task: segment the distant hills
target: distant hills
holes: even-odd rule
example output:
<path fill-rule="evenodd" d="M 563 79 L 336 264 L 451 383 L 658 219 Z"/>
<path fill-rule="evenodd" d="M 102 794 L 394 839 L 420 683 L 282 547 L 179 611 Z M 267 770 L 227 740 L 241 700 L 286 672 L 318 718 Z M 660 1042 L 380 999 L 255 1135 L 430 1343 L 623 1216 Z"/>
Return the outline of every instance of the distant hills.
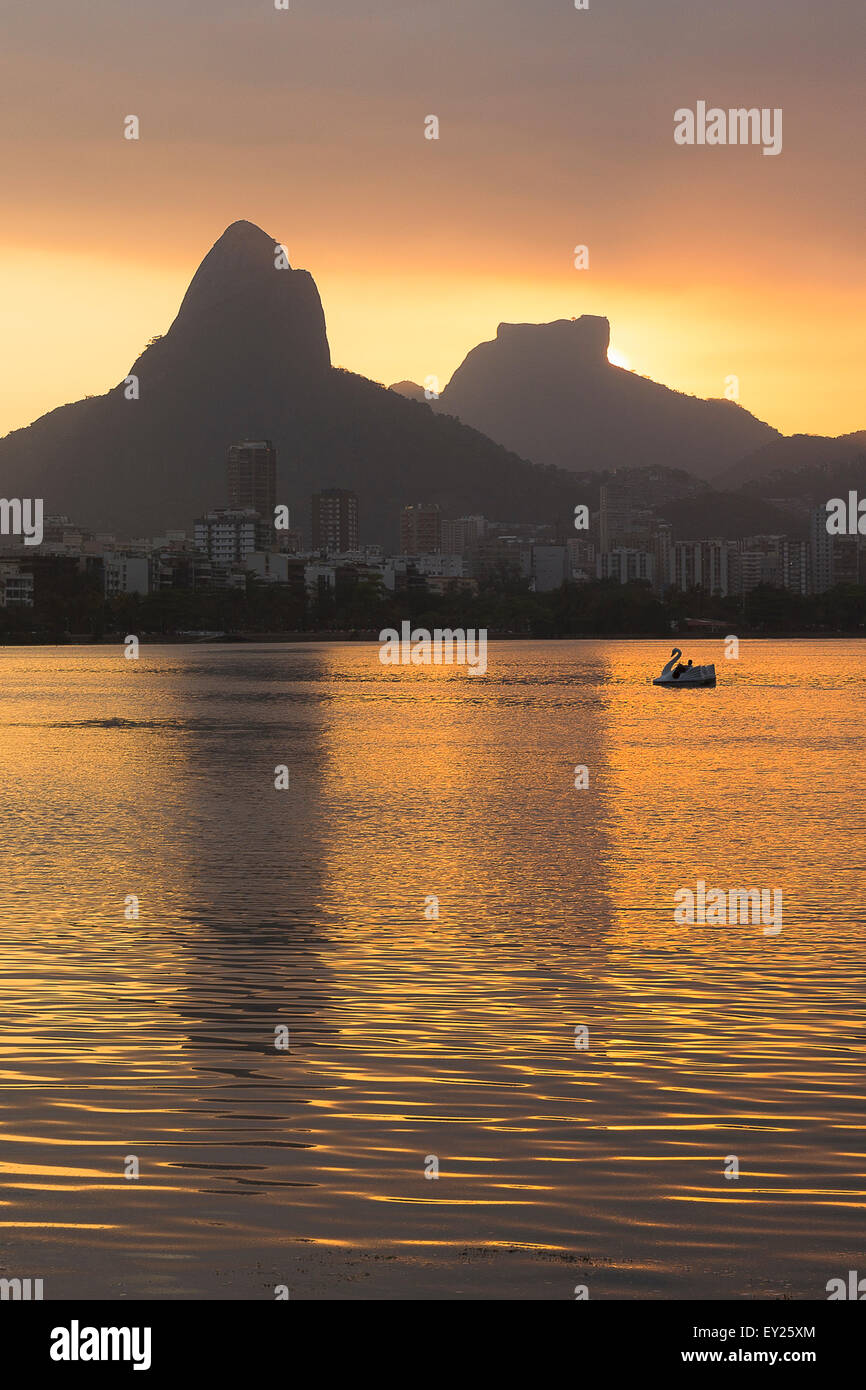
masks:
<path fill-rule="evenodd" d="M 432 407 L 436 412 L 452 414 L 509 449 L 535 461 L 573 470 L 663 466 L 683 469 L 708 480 L 780 435 L 777 431 L 732 402 L 688 396 L 609 363 L 610 324 L 605 317 L 586 316 L 544 324 L 500 324 L 495 339 L 472 348 Z M 412 395 L 420 389 L 405 381 L 392 389 Z"/>
<path fill-rule="evenodd" d="M 732 465 L 716 480 L 719 485 L 730 487 L 744 486 L 753 491 L 755 486 L 771 488 L 767 495 L 791 495 L 811 491 L 811 481 L 839 475 L 839 480 L 850 479 L 851 486 L 855 485 L 855 473 L 863 486 L 863 458 L 866 453 L 866 430 L 837 437 L 802 435 L 779 437 Z M 789 476 L 799 480 L 792 493 L 784 478 Z"/>
<path fill-rule="evenodd" d="M 422 387 L 405 381 L 390 389 L 332 365 L 323 310 L 315 282 L 307 271 L 275 267 L 275 240 L 248 221 L 227 228 L 198 267 L 170 329 L 146 348 L 128 371 L 138 382 L 138 399 L 126 399 L 125 378 L 107 394 L 64 405 L 0 440 L 0 494 L 44 498 L 47 513 L 65 513 L 97 529 L 142 536 L 189 524 L 195 515 L 226 502 L 225 454 L 233 440 L 268 437 L 279 455 L 279 500 L 289 503 L 295 524 L 307 525 L 310 493 L 325 486 L 349 486 L 359 493 L 363 540 L 395 545 L 400 507 L 409 500 L 438 502 L 446 516 L 480 512 L 500 521 L 568 523 L 577 502 L 595 503 L 604 472 L 655 469 L 661 490 L 653 509 L 692 534 L 740 534 L 778 527 L 788 514 L 776 475 L 819 467 L 821 483 L 830 465 L 846 468 L 864 452 L 866 432 L 835 440 L 801 435 L 788 439 L 732 402 L 689 397 L 608 363 L 609 321 L 591 316 L 545 324 L 500 325 L 496 339 L 470 351 L 437 401 L 427 404 Z M 793 500 L 790 515 L 802 516 L 809 478 Z"/>

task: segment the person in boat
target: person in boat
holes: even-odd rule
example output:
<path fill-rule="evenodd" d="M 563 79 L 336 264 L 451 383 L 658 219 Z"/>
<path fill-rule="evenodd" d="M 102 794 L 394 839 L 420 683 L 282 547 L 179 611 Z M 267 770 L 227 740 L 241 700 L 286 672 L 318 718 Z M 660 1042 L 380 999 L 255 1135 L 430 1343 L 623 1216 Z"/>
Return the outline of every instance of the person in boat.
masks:
<path fill-rule="evenodd" d="M 692 661 L 690 658 L 687 665 L 680 663 L 675 667 L 672 673 L 672 678 L 677 679 L 683 672 L 687 672 L 692 666 Z"/>

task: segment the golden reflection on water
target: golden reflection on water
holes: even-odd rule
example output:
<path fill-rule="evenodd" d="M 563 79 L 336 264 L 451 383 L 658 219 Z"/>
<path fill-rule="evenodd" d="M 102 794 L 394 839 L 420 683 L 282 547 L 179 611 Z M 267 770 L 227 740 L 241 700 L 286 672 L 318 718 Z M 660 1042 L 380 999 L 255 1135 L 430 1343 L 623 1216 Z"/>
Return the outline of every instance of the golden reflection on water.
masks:
<path fill-rule="evenodd" d="M 38 1246 L 38 1267 L 68 1289 L 85 1250 L 89 1287 L 212 1293 L 215 1269 L 230 1261 L 246 1297 L 256 1264 L 306 1240 L 324 1248 L 411 1249 L 437 1261 L 472 1249 L 527 1250 L 589 1261 L 601 1296 L 778 1293 L 814 1298 L 857 1251 L 849 1209 L 863 1207 L 862 901 L 855 890 L 862 871 L 866 780 L 859 754 L 865 709 L 862 643 L 834 643 L 832 664 L 810 643 L 744 643 L 738 664 L 700 642 L 689 653 L 721 668 L 716 691 L 667 692 L 645 683 L 667 654 L 656 643 L 492 644 L 485 680 L 438 668 L 381 668 L 374 646 L 144 648 L 138 664 L 105 649 L 2 651 L 4 681 L 0 1026 L 3 1108 L 0 1182 L 11 1229 L 64 1228 Z M 784 930 L 766 938 L 758 925 L 680 926 L 673 919 L 674 893 L 703 878 L 709 886 L 782 888 Z M 5 1265 L 34 1263 L 23 1233 Z M 276 764 L 290 766 L 290 790 L 273 789 Z M 141 1178 L 123 1178 L 126 1155 L 139 1156 Z M 278 1025 L 290 1028 L 290 1052 L 273 1047 Z M 574 789 L 575 765 L 590 768 L 590 788 Z M 125 898 L 139 897 L 139 920 L 124 920 Z M 727 1156 L 738 1155 L 740 1178 L 724 1178 Z M 577 1026 L 589 1027 L 589 1050 L 574 1047 Z M 439 1159 L 439 1179 L 424 1178 L 429 1155 Z"/>

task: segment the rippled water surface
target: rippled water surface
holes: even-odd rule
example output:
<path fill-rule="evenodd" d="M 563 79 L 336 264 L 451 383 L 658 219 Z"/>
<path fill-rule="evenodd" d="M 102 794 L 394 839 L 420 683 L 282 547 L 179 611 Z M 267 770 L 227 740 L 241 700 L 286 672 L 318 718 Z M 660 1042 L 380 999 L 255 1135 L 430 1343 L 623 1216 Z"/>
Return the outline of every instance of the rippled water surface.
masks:
<path fill-rule="evenodd" d="M 572 1296 L 577 1281 L 598 1297 L 825 1297 L 825 1281 L 864 1265 L 864 930 L 866 647 L 863 643 L 743 642 L 739 661 L 725 661 L 722 642 L 689 645 L 695 661 L 717 661 L 717 690 L 665 692 L 646 683 L 669 655 L 663 643 L 492 643 L 484 679 L 442 669 L 380 667 L 374 645 L 148 647 L 132 662 L 114 648 L 2 649 L 0 874 L 0 1274 L 45 1278 L 47 1296 L 270 1297 L 280 1281 L 296 1296 Z M 682 926 L 674 921 L 674 893 L 701 880 L 722 887 L 782 889 L 783 931 L 770 937 L 756 924 Z M 274 789 L 276 765 L 289 768 L 289 789 Z M 589 788 L 574 788 L 576 765 L 588 767 Z M 125 920 L 129 894 L 139 898 L 139 920 Z"/>

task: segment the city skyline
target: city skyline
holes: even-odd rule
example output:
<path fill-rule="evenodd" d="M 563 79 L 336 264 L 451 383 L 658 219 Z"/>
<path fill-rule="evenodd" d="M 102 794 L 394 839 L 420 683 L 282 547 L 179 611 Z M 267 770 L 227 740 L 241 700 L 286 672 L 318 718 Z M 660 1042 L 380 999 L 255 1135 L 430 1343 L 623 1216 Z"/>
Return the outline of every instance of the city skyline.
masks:
<path fill-rule="evenodd" d="M 866 580 L 866 503 L 853 491 L 818 506 L 802 503 L 789 515 L 790 527 L 730 537 L 694 529 L 685 535 L 666 518 L 664 504 L 651 506 L 652 482 L 646 481 L 640 494 L 615 478 L 600 485 L 598 509 L 585 508 L 575 536 L 550 522 L 510 523 L 478 514 L 447 518 L 436 503 L 406 503 L 401 507 L 399 548 L 361 540 L 358 494 L 342 488 L 323 488 L 311 497 L 312 533 L 308 541 L 279 504 L 270 510 L 238 504 L 273 489 L 277 455 L 269 440 L 235 442 L 226 449 L 226 505 L 212 506 L 187 529 L 169 530 L 162 536 L 124 538 L 96 531 L 64 516 L 46 516 L 38 556 L 23 538 L 0 548 L 0 607 L 7 609 L 42 603 L 59 575 L 69 578 L 75 567 L 88 581 L 101 580 L 106 599 L 151 595 L 170 588 L 248 591 L 250 584 L 276 585 L 286 598 L 335 592 L 347 579 L 373 581 L 381 599 L 411 586 L 429 591 L 431 597 L 485 590 L 549 594 L 604 580 L 644 586 L 663 599 L 674 591 L 711 598 L 744 597 L 758 588 L 782 589 L 801 597 L 821 595 L 838 586 L 859 586 Z M 239 497 L 239 460 L 243 460 L 242 482 L 250 497 Z"/>

